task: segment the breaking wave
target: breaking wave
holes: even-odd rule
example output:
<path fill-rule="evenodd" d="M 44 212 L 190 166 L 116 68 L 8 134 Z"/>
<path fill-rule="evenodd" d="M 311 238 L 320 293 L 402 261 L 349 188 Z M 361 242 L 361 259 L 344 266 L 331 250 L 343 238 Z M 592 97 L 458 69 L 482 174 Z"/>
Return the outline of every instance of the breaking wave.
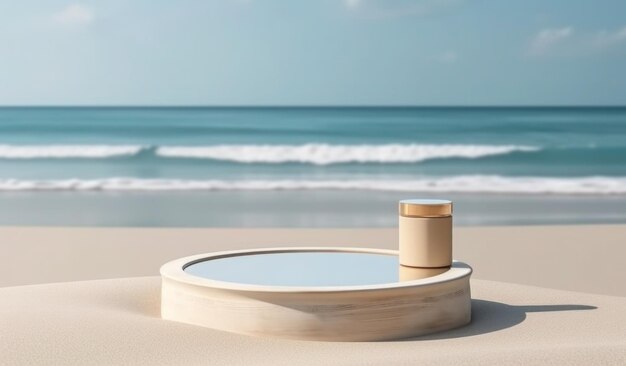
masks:
<path fill-rule="evenodd" d="M 133 145 L 39 145 L 0 145 L 0 158 L 9 159 L 40 159 L 51 158 L 55 159 L 68 158 L 104 158 L 124 156 L 132 156 L 137 154 L 145 147 Z"/>
<path fill-rule="evenodd" d="M 57 180 L 32 180 L 0 179 L 0 191 L 237 191 L 310 190 L 361 190 L 384 191 L 419 192 L 497 193 L 548 194 L 626 194 L 626 177 L 590 177 L 568 178 L 532 177 L 506 177 L 494 175 L 469 175 L 467 176 L 436 177 L 408 180 L 233 180 L 189 180 L 167 179 L 112 178 L 88 180 L 77 179 Z"/>
<path fill-rule="evenodd" d="M 52 159 L 75 158 L 111 158 L 137 155 L 143 151 L 148 151 L 161 158 L 175 158 L 202 159 L 240 163 L 278 164 L 283 163 L 296 163 L 320 165 L 347 163 L 414 163 L 434 159 L 456 158 L 473 159 L 495 155 L 504 155 L 515 152 L 530 152 L 542 150 L 539 147 L 512 145 L 413 144 L 353 145 L 336 145 L 311 143 L 300 145 L 223 145 L 201 146 L 161 146 L 121 145 L 0 145 L 0 159 Z"/>
<path fill-rule="evenodd" d="M 537 151 L 541 148 L 530 146 L 504 145 L 465 145 L 445 144 L 439 145 L 419 144 L 351 145 L 306 144 L 302 145 L 221 145 L 197 147 L 189 146 L 164 146 L 156 149 L 156 155 L 171 158 L 185 158 L 208 159 L 241 163 L 268 163 L 272 164 L 287 163 L 300 163 L 322 165 L 345 163 L 414 163 L 432 159 L 455 158 L 463 158 L 470 159 L 493 155 L 500 155 L 518 151 Z"/>

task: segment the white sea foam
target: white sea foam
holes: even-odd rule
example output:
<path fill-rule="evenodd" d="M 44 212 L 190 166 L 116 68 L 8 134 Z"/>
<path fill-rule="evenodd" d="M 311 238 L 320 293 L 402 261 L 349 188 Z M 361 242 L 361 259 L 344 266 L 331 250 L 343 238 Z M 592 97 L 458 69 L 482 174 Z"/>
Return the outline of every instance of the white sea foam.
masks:
<path fill-rule="evenodd" d="M 0 145 L 0 158 L 9 159 L 35 159 L 52 158 L 56 159 L 63 158 L 104 158 L 122 156 L 130 156 L 138 154 L 143 148 L 142 146 L 132 145 L 38 145 Z"/>
<path fill-rule="evenodd" d="M 241 191 L 256 190 L 260 191 L 283 190 L 360 190 L 383 191 L 420 192 L 498 193 L 543 194 L 626 194 L 626 177 L 591 177 L 569 178 L 531 177 L 473 176 L 438 177 L 409 180 L 239 180 L 235 181 L 219 180 L 194 180 L 115 178 L 88 180 L 73 179 L 65 180 L 22 180 L 8 179 L 0 180 L 0 191 Z"/>
<path fill-rule="evenodd" d="M 500 155 L 518 151 L 536 151 L 541 148 L 530 146 L 504 145 L 465 145 L 445 144 L 439 145 L 419 144 L 353 145 L 303 144 L 305 145 L 240 145 L 190 146 L 164 146 L 156 149 L 156 154 L 163 157 L 208 159 L 246 163 L 286 163 L 290 162 L 323 165 L 342 163 L 413 163 L 432 159 L 453 158 L 465 158 L 470 159 L 493 155 Z"/>

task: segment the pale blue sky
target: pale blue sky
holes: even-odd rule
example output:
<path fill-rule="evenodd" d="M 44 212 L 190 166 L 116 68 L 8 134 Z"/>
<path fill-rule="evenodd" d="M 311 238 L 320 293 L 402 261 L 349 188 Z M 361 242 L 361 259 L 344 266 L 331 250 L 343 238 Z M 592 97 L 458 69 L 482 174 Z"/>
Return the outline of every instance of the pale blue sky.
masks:
<path fill-rule="evenodd" d="M 94 1 L 23 0 L 0 2 L 0 105 L 46 104 L 135 105 L 534 105 L 626 104 L 626 1 L 537 0 L 515 1 L 487 0 L 318 0 L 314 1 L 228 0 L 204 1 L 118 0 Z"/>

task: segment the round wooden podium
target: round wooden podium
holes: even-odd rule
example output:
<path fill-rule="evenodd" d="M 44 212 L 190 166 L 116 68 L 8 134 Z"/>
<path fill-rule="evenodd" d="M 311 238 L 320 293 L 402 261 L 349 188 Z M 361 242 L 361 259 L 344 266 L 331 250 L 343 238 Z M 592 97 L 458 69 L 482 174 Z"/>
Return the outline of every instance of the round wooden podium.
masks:
<path fill-rule="evenodd" d="M 378 341 L 420 336 L 462 326 L 470 322 L 471 317 L 470 276 L 473 270 L 466 264 L 455 261 L 449 269 L 422 269 L 400 266 L 397 251 L 360 248 L 324 247 L 294 247 L 220 252 L 196 255 L 171 261 L 161 267 L 162 285 L 162 318 L 242 334 L 308 340 L 337 341 Z"/>

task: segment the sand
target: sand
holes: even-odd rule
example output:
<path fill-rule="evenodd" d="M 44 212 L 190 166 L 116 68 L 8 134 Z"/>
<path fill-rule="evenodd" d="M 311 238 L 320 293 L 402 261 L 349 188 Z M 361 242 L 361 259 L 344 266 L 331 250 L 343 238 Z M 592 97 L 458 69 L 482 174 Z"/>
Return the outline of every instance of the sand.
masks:
<path fill-rule="evenodd" d="M 282 246 L 352 246 L 397 249 L 397 229 L 200 229 L 138 228 L 37 228 L 5 227 L 0 230 L 0 287 L 43 283 L 158 275 L 159 267 L 169 260 L 195 254 L 222 250 Z M 454 257 L 475 267 L 474 278 L 609 295 L 626 296 L 626 283 L 616 280 L 626 278 L 626 269 L 623 264 L 626 253 L 626 225 L 591 225 L 587 226 L 521 226 L 499 227 L 465 227 L 454 230 Z"/>
<path fill-rule="evenodd" d="M 421 338 L 390 342 L 358 343 L 305 342 L 243 336 L 160 320 L 159 315 L 160 277 L 153 276 L 164 261 L 189 254 L 231 248 L 256 247 L 271 245 L 358 245 L 386 248 L 394 247 L 395 233 L 390 229 L 360 230 L 113 229 L 0 228 L 1 243 L 0 276 L 4 288 L 0 288 L 0 365 L 62 365 L 121 364 L 143 365 L 212 364 L 237 365 L 313 365 L 490 364 L 616 364 L 626 364 L 626 268 L 620 265 L 625 255 L 626 226 L 566 226 L 559 227 L 462 228 L 456 231 L 455 256 L 473 265 L 476 270 L 472 283 L 473 323 L 468 327 Z M 495 281 L 504 281 L 538 285 L 546 288 Z M 115 279 L 93 280 L 110 277 L 129 277 Z M 45 283 L 76 280 L 81 282 Z"/>
<path fill-rule="evenodd" d="M 0 289 L 0 338 L 0 353 L 4 365 L 43 365 L 58 364 L 71 365 L 113 364 L 154 365 L 210 364 L 221 365 L 316 365 L 487 364 L 523 365 L 544 363 L 561 364 L 624 364 L 626 360 L 626 298 L 591 295 L 479 280 L 472 281 L 474 322 L 468 327 L 423 338 L 393 342 L 363 343 L 302 342 L 244 336 L 164 321 L 159 318 L 159 277 L 146 277 L 17 287 Z"/>

